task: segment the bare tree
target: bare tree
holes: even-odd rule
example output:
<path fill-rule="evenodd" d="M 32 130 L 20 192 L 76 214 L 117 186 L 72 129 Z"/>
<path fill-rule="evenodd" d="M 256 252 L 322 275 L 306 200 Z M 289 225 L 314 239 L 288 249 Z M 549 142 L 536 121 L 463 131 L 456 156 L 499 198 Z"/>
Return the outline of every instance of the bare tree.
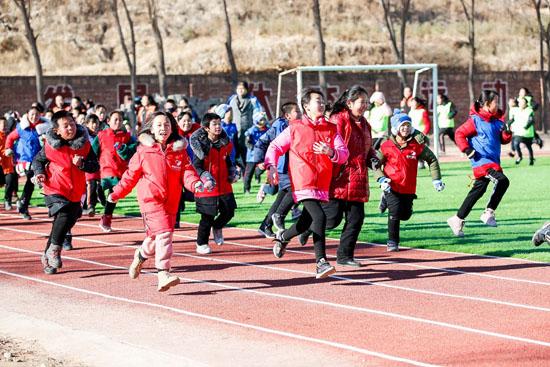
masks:
<path fill-rule="evenodd" d="M 227 7 L 226 0 L 222 0 L 224 13 L 225 17 L 226 39 L 225 46 L 227 54 L 228 60 L 231 70 L 231 79 L 232 89 L 236 88 L 238 81 L 238 72 L 233 53 L 232 48 L 232 41 L 231 26 L 228 13 Z"/>
<path fill-rule="evenodd" d="M 398 12 L 392 10 L 391 0 L 379 0 L 384 12 L 384 21 L 390 37 L 391 44 L 397 63 L 401 64 L 405 64 L 405 38 L 407 21 L 410 19 L 410 4 L 411 0 L 400 0 L 401 8 L 399 14 L 394 14 Z M 403 88 L 407 83 L 407 76 L 405 70 L 399 70 L 398 75 Z M 395 22 L 399 22 L 399 44 L 398 42 L 396 30 Z"/>
<path fill-rule="evenodd" d="M 323 66 L 326 65 L 326 57 L 325 52 L 326 46 L 323 39 L 322 25 L 321 20 L 319 0 L 312 0 L 312 7 L 314 22 L 314 26 L 316 31 L 319 48 L 319 65 Z M 319 72 L 319 84 L 324 94 L 326 95 L 327 89 L 327 85 L 324 72 Z"/>
<path fill-rule="evenodd" d="M 475 97 L 474 84 L 475 62 L 475 56 L 476 52 L 475 43 L 475 0 L 470 0 L 469 10 L 466 4 L 466 0 L 460 0 L 463 8 L 464 14 L 468 22 L 468 43 L 470 50 L 470 55 L 468 67 L 468 88 L 470 99 L 470 101 L 474 101 Z"/>
<path fill-rule="evenodd" d="M 542 20 L 541 9 L 541 0 L 530 0 L 536 12 L 537 20 L 539 28 L 539 48 L 540 72 L 539 76 L 541 93 L 541 120 L 543 129 L 545 133 L 548 131 L 548 104 L 549 98 L 548 93 L 550 89 L 550 21 L 545 25 Z M 547 60 L 548 64 L 545 71 L 544 48 L 546 45 Z M 550 2 L 547 0 L 546 5 L 550 10 Z"/>
<path fill-rule="evenodd" d="M 30 13 L 31 4 L 29 0 L 27 6 L 27 1 L 23 0 L 13 0 L 15 4 L 19 9 L 21 13 L 25 28 L 26 37 L 31 48 L 32 53 L 35 65 L 35 69 L 37 101 L 38 101 L 42 104 L 44 103 L 43 92 L 43 71 L 40 56 L 37 45 L 37 41 L 38 35 L 35 36 L 30 21 L 31 16 Z"/>
<path fill-rule="evenodd" d="M 166 85 L 166 73 L 164 53 L 163 46 L 163 41 L 160 29 L 158 23 L 158 13 L 157 11 L 158 7 L 157 0 L 147 0 L 147 8 L 150 22 L 153 30 L 153 34 L 155 39 L 155 43 L 157 48 L 158 60 L 158 64 L 156 67 L 158 76 L 159 84 L 159 89 L 161 97 L 165 98 L 167 96 Z"/>
<path fill-rule="evenodd" d="M 130 43 L 131 53 L 128 49 L 118 13 L 118 0 L 111 0 L 111 9 L 117 25 L 120 41 L 127 63 L 130 74 L 132 103 L 131 107 L 131 111 L 134 111 L 134 102 L 136 95 L 137 78 L 136 75 L 136 43 L 133 22 L 127 7 L 125 0 L 121 0 L 129 27 L 130 35 Z M 132 126 L 135 126 L 135 116 L 131 116 L 132 120 Z"/>

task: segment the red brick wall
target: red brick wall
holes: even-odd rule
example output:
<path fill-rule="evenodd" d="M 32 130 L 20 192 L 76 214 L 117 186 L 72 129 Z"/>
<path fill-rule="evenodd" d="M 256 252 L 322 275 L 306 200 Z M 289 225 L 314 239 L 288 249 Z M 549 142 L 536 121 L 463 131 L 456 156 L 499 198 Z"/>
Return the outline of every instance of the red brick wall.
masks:
<path fill-rule="evenodd" d="M 105 104 L 109 110 L 119 106 L 118 98 L 119 84 L 129 84 L 129 78 L 125 76 L 48 76 L 44 78 L 45 100 L 51 99 L 55 95 L 60 93 L 66 97 L 77 96 L 84 98 L 91 98 L 97 103 Z M 194 97 L 193 101 L 202 113 L 210 100 L 223 101 L 231 94 L 229 75 L 172 75 L 167 77 L 168 94 L 182 94 Z M 392 107 L 397 106 L 401 97 L 400 87 L 395 72 L 373 73 L 327 73 L 329 100 L 334 99 L 348 87 L 354 84 L 362 84 L 371 94 L 377 84 Z M 502 94 L 506 94 L 504 104 L 510 96 L 516 96 L 520 87 L 527 87 L 533 94 L 536 101 L 540 101 L 538 72 L 497 72 L 495 73 L 478 73 L 475 84 L 476 94 L 480 91 L 482 85 L 488 88 L 498 81 L 496 86 Z M 15 109 L 23 113 L 35 99 L 35 77 L 0 77 L 0 112 Z M 457 121 L 461 122 L 466 119 L 470 104 L 467 85 L 467 72 L 461 72 L 440 70 L 439 74 L 440 86 L 456 104 L 459 111 Z M 254 94 L 258 97 L 271 114 L 275 113 L 277 86 L 277 72 L 267 72 L 245 75 L 241 77 L 252 84 Z M 291 74 L 283 77 L 282 101 L 295 100 L 296 90 L 295 76 Z M 138 76 L 138 84 L 144 84 L 150 94 L 158 93 L 158 81 L 156 76 Z M 430 90 L 431 72 L 425 72 L 420 79 L 418 94 L 427 97 L 426 90 Z M 318 85 L 317 73 L 304 73 L 303 87 Z M 412 84 L 413 76 L 411 72 L 408 79 Z"/>

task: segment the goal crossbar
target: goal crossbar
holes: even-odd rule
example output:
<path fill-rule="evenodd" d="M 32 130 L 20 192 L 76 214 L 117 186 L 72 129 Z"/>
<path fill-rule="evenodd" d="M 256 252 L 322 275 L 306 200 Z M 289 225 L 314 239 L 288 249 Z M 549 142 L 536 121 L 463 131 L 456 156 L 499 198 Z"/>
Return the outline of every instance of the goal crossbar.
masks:
<path fill-rule="evenodd" d="M 328 66 L 301 66 L 280 72 L 278 76 L 277 101 L 276 113 L 279 113 L 281 102 L 282 76 L 296 72 L 296 82 L 297 98 L 298 106 L 300 103 L 300 94 L 303 87 L 302 72 L 321 72 L 370 71 L 387 71 L 410 70 L 415 70 L 415 77 L 413 89 L 413 97 L 416 93 L 418 80 L 418 75 L 425 71 L 432 70 L 432 120 L 434 135 L 434 152 L 437 158 L 439 154 L 439 129 L 437 121 L 437 105 L 438 83 L 438 64 L 387 64 L 383 65 L 350 65 Z"/>

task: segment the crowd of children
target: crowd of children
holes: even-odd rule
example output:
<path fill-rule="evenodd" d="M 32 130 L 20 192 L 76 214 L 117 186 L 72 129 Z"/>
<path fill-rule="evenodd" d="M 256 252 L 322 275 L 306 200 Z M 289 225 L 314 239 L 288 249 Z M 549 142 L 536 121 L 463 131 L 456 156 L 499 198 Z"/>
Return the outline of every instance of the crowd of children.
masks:
<path fill-rule="evenodd" d="M 0 185 L 4 185 L 4 209 L 10 211 L 15 200 L 19 214 L 26 220 L 32 220 L 28 207 L 36 184 L 40 186 L 49 215 L 54 220 L 42 259 L 44 273 L 53 275 L 62 267 L 61 250 L 72 250 L 71 229 L 81 215 L 95 216 L 98 203 L 104 207 L 98 226 L 105 232 L 112 232 L 112 217 L 117 203 L 137 187 L 137 196 L 145 228 L 145 240 L 135 252 L 129 271 L 130 278 L 137 278 L 146 260 L 153 256 L 158 274 L 158 291 L 165 291 L 179 283 L 179 278 L 170 273 L 173 231 L 180 226 L 180 214 L 188 201 L 193 201 L 200 216 L 196 239 L 196 253 L 204 255 L 211 253 L 210 237 L 218 247 L 224 244 L 223 229 L 234 216 L 237 206 L 232 185 L 242 178 L 244 194 L 250 193 L 253 177 L 261 184 L 261 174 L 266 170 L 267 176 L 256 197 L 261 203 L 267 194 L 278 195 L 259 225 L 259 233 L 274 240 L 273 255 L 282 258 L 291 239 L 298 237 L 302 246 L 311 238 L 315 252 L 316 278 L 324 278 L 336 272 L 326 257 L 326 231 L 344 223 L 337 252 L 336 265 L 362 267 L 354 254 L 365 216 L 365 205 L 371 196 L 368 177 L 370 169 L 381 190 L 380 211 L 388 211 L 387 251 L 399 251 L 401 222 L 411 218 L 416 197 L 417 169 L 427 162 L 435 191 L 445 189 L 438 160 L 428 146 L 431 123 L 426 102 L 405 88 L 400 108 L 392 111 L 382 91 L 376 91 L 369 97 L 366 89 L 358 85 L 350 87 L 330 107 L 321 91 L 305 88 L 300 97 L 300 106 L 294 102 L 283 103 L 279 116 L 271 122 L 256 98 L 250 94 L 248 84 L 242 81 L 225 104 L 214 105 L 201 119 L 185 99 L 165 101 L 162 110 L 151 95 L 142 96 L 139 108 L 129 112 L 130 99 L 110 114 L 104 106 L 75 97 L 68 106 L 59 95 L 48 112 L 37 102 L 19 119 L 15 114 L 0 117 Z M 480 219 L 488 226 L 497 226 L 495 212 L 510 183 L 500 164 L 501 144 L 512 142 L 512 153 L 518 165 L 522 160 L 521 144 L 529 151 L 529 164 L 534 164 L 532 143 L 543 145 L 534 128 L 534 112 L 537 106 L 527 89 L 522 88 L 518 98 L 509 100 L 508 120 L 498 108 L 499 96 L 495 91 L 484 91 L 472 106 L 468 120 L 455 131 L 456 108 L 446 95 L 439 94 L 437 111 L 442 147 L 446 135 L 471 162 L 475 181 L 456 214 L 447 221 L 454 235 L 463 236 L 465 219 L 492 182 L 494 187 L 488 204 Z M 550 240 L 550 225 L 546 224 L 532 237 L 535 246 Z M 284 219 L 299 205 L 303 206 L 294 223 L 288 229 Z M 24 187 L 18 198 L 18 177 L 24 177 Z"/>

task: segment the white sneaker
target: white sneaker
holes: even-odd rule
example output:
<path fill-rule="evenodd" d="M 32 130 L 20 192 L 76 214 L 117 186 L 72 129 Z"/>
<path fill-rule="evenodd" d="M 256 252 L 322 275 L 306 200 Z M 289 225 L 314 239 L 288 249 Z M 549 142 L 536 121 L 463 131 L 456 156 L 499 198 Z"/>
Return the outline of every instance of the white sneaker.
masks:
<path fill-rule="evenodd" d="M 464 228 L 464 220 L 459 218 L 456 214 L 455 216 L 451 217 L 447 220 L 447 222 L 451 229 L 454 235 L 458 237 L 464 237 L 463 226 Z"/>
<path fill-rule="evenodd" d="M 202 255 L 209 254 L 212 252 L 210 247 L 208 244 L 198 245 L 197 243 L 196 248 L 196 252 L 199 254 L 204 254 Z"/>
<path fill-rule="evenodd" d="M 216 244 L 216 245 L 220 246 L 224 244 L 224 241 L 223 232 L 221 228 L 220 229 L 216 229 L 212 228 L 212 232 L 214 240 L 214 241 Z"/>
<path fill-rule="evenodd" d="M 497 224 L 493 209 L 491 209 L 487 208 L 482 214 L 480 218 L 481 221 L 488 226 L 493 227 L 497 227 Z"/>

